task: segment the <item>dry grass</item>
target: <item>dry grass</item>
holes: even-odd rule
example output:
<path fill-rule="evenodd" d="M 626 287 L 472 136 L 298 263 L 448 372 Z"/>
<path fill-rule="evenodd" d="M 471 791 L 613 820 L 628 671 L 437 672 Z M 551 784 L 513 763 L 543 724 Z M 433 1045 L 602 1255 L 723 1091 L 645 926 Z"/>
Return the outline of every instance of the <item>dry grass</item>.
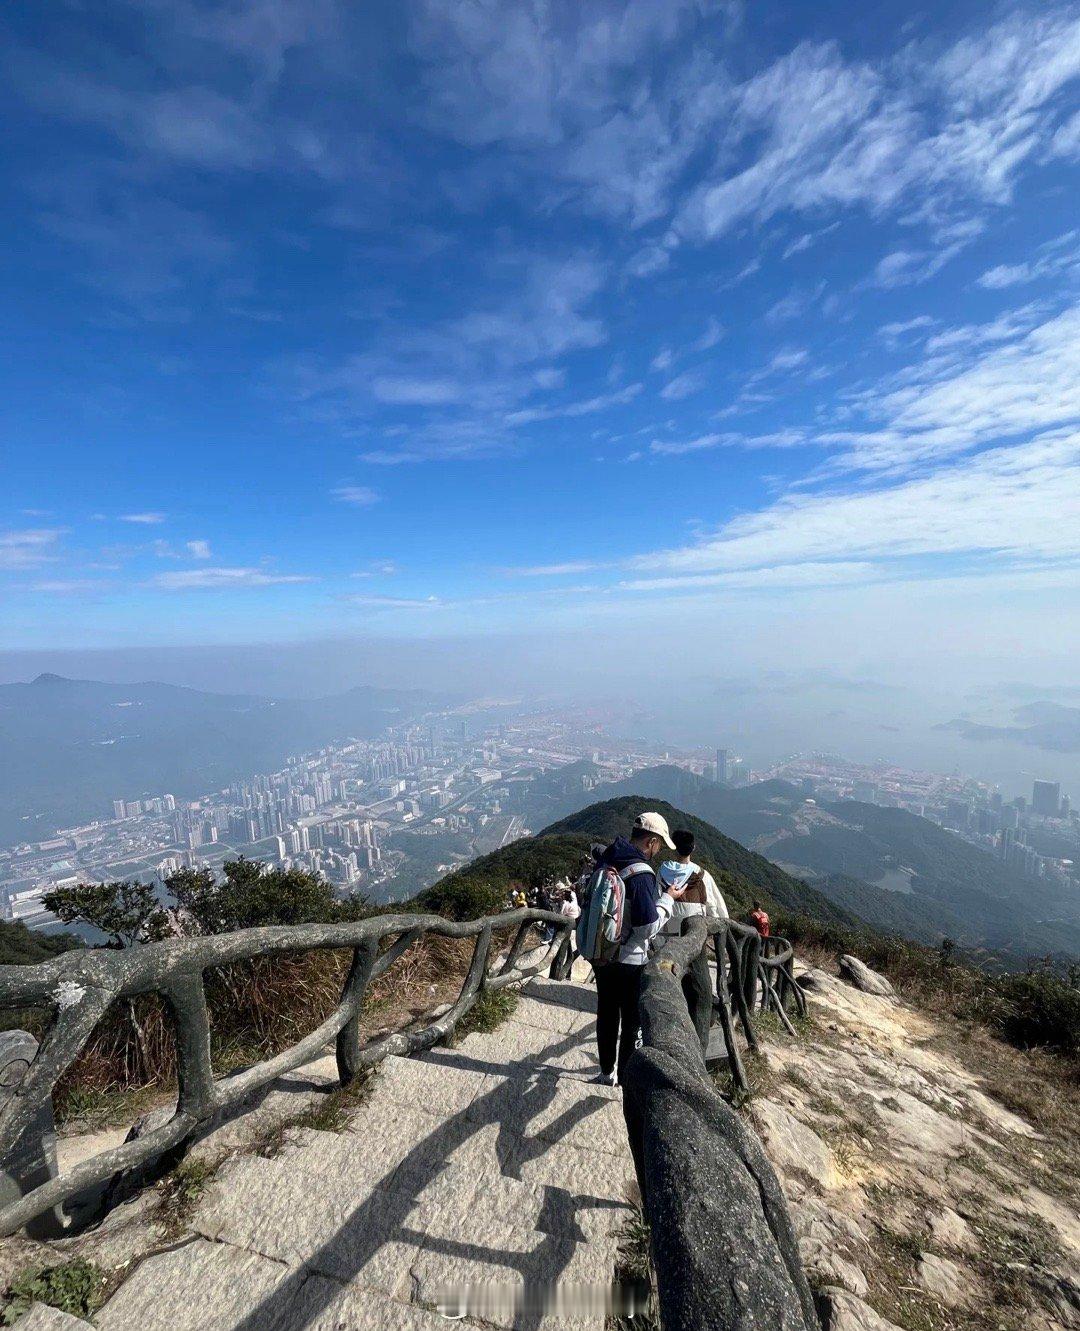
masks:
<path fill-rule="evenodd" d="M 256 958 L 206 972 L 206 990 L 211 1032 L 211 1065 L 218 1078 L 285 1050 L 323 1022 L 338 1004 L 351 960 L 350 950 L 338 949 Z M 119 1003 L 109 1010 L 53 1093 L 57 1123 L 91 1129 L 122 1123 L 176 1089 L 176 1050 L 171 1020 L 162 1001 L 153 994 Z M 416 942 L 366 991 L 361 1019 L 361 1038 L 396 1030 L 457 995 L 472 956 L 474 941 L 427 935 Z M 492 957 L 509 942 L 508 937 L 492 939 Z"/>

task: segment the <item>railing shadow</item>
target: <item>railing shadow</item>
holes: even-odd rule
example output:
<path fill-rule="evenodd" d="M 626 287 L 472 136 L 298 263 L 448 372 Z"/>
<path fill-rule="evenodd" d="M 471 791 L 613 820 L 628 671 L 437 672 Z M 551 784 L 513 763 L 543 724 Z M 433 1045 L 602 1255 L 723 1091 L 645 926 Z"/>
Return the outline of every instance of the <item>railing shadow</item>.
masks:
<path fill-rule="evenodd" d="M 529 1133 L 529 1128 L 555 1101 L 559 1079 L 543 1076 L 528 1080 L 512 1074 L 440 1123 L 439 1127 L 415 1144 L 404 1158 L 382 1178 L 341 1227 L 263 1301 L 234 1326 L 233 1331 L 262 1331 L 288 1312 L 313 1271 L 343 1285 L 358 1280 L 388 1242 L 414 1243 L 419 1254 L 438 1253 L 461 1263 L 505 1268 L 526 1289 L 556 1281 L 585 1237 L 577 1218 L 584 1210 L 613 1208 L 610 1199 L 574 1193 L 557 1185 L 543 1184 L 543 1203 L 535 1224 L 542 1241 L 526 1251 L 489 1247 L 408 1225 L 425 1190 L 453 1161 L 453 1155 L 492 1124 L 498 1128 L 494 1151 L 501 1177 L 520 1179 L 523 1166 L 557 1148 L 578 1124 L 611 1101 L 600 1096 L 584 1098 L 569 1112 L 544 1125 L 544 1136 Z M 339 1289 L 325 1281 L 304 1296 L 302 1320 L 289 1323 L 299 1331 L 328 1309 Z M 584 1038 L 580 1031 L 553 1040 L 538 1056 L 558 1059 Z M 535 1331 L 545 1314 L 542 1309 L 526 1307 L 512 1324 L 523 1331 Z M 506 1073 L 505 1066 L 481 1060 L 475 1071 Z M 424 1060 L 437 1065 L 440 1051 L 432 1051 Z M 471 1069 L 470 1061 L 454 1058 L 454 1066 Z"/>

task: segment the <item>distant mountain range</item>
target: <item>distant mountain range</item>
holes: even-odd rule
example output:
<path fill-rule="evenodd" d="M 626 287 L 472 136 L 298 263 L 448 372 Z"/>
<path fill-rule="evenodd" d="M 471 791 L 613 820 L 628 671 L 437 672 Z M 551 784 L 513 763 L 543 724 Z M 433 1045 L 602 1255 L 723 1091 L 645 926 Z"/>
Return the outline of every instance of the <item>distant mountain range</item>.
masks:
<path fill-rule="evenodd" d="M 951 731 L 973 741 L 1009 740 L 1056 752 L 1069 753 L 1080 753 L 1080 709 L 1051 702 L 1041 701 L 1024 705 L 1013 712 L 1013 725 L 1001 726 L 976 722 L 966 719 L 958 719 L 938 725 L 937 729 Z"/>
<path fill-rule="evenodd" d="M 992 855 L 927 820 L 905 811 L 850 801 L 808 803 L 802 791 L 781 780 L 740 788 L 724 787 L 676 767 L 665 765 L 647 769 L 620 783 L 602 784 L 581 795 L 582 764 L 573 764 L 577 795 L 552 773 L 534 794 L 536 800 L 549 791 L 548 818 L 559 818 L 588 801 L 635 795 L 638 803 L 663 801 L 689 812 L 795 876 L 804 876 L 838 908 L 874 926 L 931 945 L 948 936 L 967 949 L 1010 953 L 1015 958 L 1046 955 L 1080 957 L 1080 902 L 1064 889 L 1017 874 Z"/>
<path fill-rule="evenodd" d="M 253 773 L 278 769 L 289 755 L 348 737 L 371 738 L 390 725 L 436 705 L 430 694 L 360 687 L 338 695 L 308 700 L 217 694 L 159 683 L 113 684 L 42 674 L 31 682 L 0 685 L 0 842 L 43 839 L 57 827 L 108 815 L 113 798 L 132 799 L 169 792 L 191 798 Z"/>

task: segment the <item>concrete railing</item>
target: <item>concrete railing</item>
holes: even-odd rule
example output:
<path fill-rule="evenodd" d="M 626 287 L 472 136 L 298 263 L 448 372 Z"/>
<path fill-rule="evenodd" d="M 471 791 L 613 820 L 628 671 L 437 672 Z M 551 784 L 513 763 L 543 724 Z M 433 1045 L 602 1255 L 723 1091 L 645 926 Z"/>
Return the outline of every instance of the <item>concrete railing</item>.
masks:
<path fill-rule="evenodd" d="M 744 969 L 755 949 L 738 924 L 711 924 L 698 916 L 645 967 L 641 992 L 642 1046 L 633 1054 L 623 1077 L 623 1106 L 651 1240 L 664 1331 L 820 1331 L 812 1296 L 801 1267 L 792 1224 L 780 1185 L 757 1137 L 714 1089 L 680 981 L 707 943 L 708 933 L 723 934 L 729 959 L 733 950 L 742 957 L 731 969 L 730 990 L 741 998 L 748 1039 L 752 1032 L 745 982 L 762 985 L 763 1004 L 780 1006 L 785 985 L 798 989 L 791 972 L 790 947 L 776 939 L 761 949 L 750 976 Z M 728 1007 L 721 964 L 716 1001 L 722 1014 Z"/>
<path fill-rule="evenodd" d="M 318 1057 L 330 1041 L 335 1041 L 339 1076 L 344 1085 L 389 1054 L 408 1055 L 445 1039 L 484 990 L 497 990 L 539 973 L 555 957 L 551 970 L 565 970 L 570 950 L 570 921 L 553 913 L 524 908 L 461 923 L 430 915 L 381 915 L 357 922 L 257 928 L 228 934 L 161 941 L 124 950 L 77 950 L 34 966 L 0 966 L 0 1010 L 50 1007 L 54 1016 L 33 1061 L 9 1090 L 0 1113 L 0 1170 L 11 1171 L 56 1087 L 112 1004 L 146 994 L 159 994 L 173 1022 L 177 1054 L 178 1097 L 175 1112 L 166 1123 L 89 1159 L 63 1175 L 35 1183 L 16 1200 L 0 1208 L 0 1235 L 10 1235 L 51 1209 L 123 1173 L 147 1165 L 188 1142 L 209 1120 L 234 1108 L 276 1078 Z M 215 1080 L 211 1065 L 210 1024 L 203 976 L 208 969 L 267 955 L 329 949 L 352 949 L 352 961 L 338 1006 L 315 1030 L 282 1052 L 239 1073 Z M 361 1044 L 360 1015 L 365 989 L 425 935 L 476 939 L 468 971 L 456 1000 L 444 1014 L 423 1025 Z M 555 933 L 542 959 L 525 967 L 518 966 L 531 928 L 538 923 L 554 926 Z M 492 934 L 517 927 L 510 949 L 488 972 Z"/>

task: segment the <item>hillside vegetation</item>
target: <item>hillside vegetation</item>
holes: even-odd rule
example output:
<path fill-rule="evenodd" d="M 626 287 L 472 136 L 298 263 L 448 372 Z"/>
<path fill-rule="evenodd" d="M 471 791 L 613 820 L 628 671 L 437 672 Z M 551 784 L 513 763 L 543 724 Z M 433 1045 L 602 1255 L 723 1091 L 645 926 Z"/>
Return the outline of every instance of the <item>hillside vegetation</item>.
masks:
<path fill-rule="evenodd" d="M 575 878 L 591 845 L 627 833 L 637 813 L 646 807 L 662 813 L 672 828 L 690 828 L 697 839 L 696 859 L 712 871 L 733 915 L 746 914 L 755 898 L 771 909 L 806 913 L 823 921 L 855 926 L 857 917 L 759 855 L 751 852 L 707 823 L 663 801 L 640 796 L 625 796 L 594 804 L 547 827 L 535 837 L 518 841 L 450 874 L 414 898 L 416 907 L 462 919 L 501 909 L 513 886 L 537 887 L 563 877 Z"/>

